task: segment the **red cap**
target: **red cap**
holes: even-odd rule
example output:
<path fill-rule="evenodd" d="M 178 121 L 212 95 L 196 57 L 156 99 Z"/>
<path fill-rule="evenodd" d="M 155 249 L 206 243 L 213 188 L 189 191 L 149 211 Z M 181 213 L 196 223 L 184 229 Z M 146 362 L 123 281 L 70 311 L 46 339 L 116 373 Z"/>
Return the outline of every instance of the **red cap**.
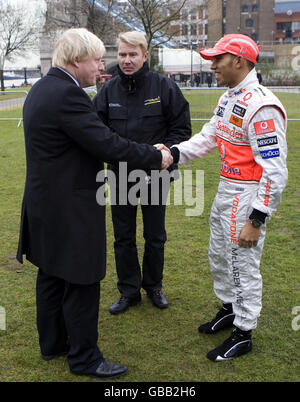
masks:
<path fill-rule="evenodd" d="M 204 49 L 200 51 L 200 55 L 207 60 L 212 60 L 215 56 L 227 53 L 242 57 L 250 61 L 255 64 L 257 63 L 257 57 L 261 48 L 248 36 L 241 34 L 227 34 L 217 42 L 213 48 Z"/>

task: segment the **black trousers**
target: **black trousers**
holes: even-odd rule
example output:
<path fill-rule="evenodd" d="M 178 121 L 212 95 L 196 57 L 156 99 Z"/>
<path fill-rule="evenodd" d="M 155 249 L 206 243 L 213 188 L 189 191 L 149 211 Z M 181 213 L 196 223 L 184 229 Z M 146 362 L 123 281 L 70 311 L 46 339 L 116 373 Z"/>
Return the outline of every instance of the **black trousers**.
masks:
<path fill-rule="evenodd" d="M 39 269 L 37 277 L 36 286 L 37 326 L 38 331 L 40 348 L 43 355 L 53 355 L 69 349 L 68 358 L 69 367 L 72 372 L 79 373 L 83 373 L 97 368 L 103 358 L 102 354 L 97 345 L 98 335 L 98 318 L 100 295 L 100 283 L 96 283 L 91 285 L 83 285 L 68 283 L 62 279 L 50 276 Z"/>
<path fill-rule="evenodd" d="M 145 241 L 144 252 L 142 266 L 142 271 L 139 263 L 136 242 L 136 229 L 137 205 L 131 205 L 129 201 L 126 205 L 112 205 L 111 208 L 115 242 L 114 243 L 115 258 L 118 281 L 117 285 L 121 295 L 128 297 L 133 297 L 137 296 L 142 288 L 148 292 L 157 289 L 161 289 L 162 285 L 164 261 L 164 248 L 167 237 L 165 227 L 165 223 L 166 201 L 168 194 L 170 183 L 168 183 L 167 187 L 162 191 L 161 185 L 158 190 L 160 194 L 156 198 L 156 205 L 151 205 L 151 186 L 149 185 L 147 202 L 144 205 L 141 198 L 141 209 L 143 221 L 143 234 Z M 128 192 L 132 187 L 132 183 L 128 183 Z"/>

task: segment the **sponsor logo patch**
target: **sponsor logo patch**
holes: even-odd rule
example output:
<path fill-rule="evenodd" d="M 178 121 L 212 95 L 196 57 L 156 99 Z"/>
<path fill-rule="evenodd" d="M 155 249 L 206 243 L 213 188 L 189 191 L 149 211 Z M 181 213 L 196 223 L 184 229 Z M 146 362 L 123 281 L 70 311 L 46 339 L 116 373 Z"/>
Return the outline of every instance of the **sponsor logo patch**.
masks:
<path fill-rule="evenodd" d="M 233 108 L 232 112 L 241 117 L 244 117 L 245 115 L 246 109 L 236 104 L 235 104 Z"/>
<path fill-rule="evenodd" d="M 262 147 L 270 145 L 278 144 L 277 136 L 273 136 L 271 137 L 261 138 L 257 140 L 258 147 Z"/>
<path fill-rule="evenodd" d="M 233 115 L 231 115 L 230 118 L 229 122 L 239 127 L 242 127 L 243 120 L 240 118 Z"/>
<path fill-rule="evenodd" d="M 269 206 L 270 191 L 271 187 L 271 180 L 267 179 L 267 181 L 264 187 L 265 187 L 265 191 L 264 204 L 265 206 Z"/>
<path fill-rule="evenodd" d="M 247 90 L 243 88 L 235 92 L 234 93 L 235 96 L 240 95 L 240 94 L 245 92 Z"/>
<path fill-rule="evenodd" d="M 275 126 L 274 121 L 273 119 L 269 119 L 271 120 L 262 121 L 254 123 L 254 127 L 255 129 L 256 135 L 260 135 L 269 133 L 271 132 L 275 132 Z"/>
<path fill-rule="evenodd" d="M 231 137 L 239 139 L 243 139 L 243 133 L 239 132 L 233 127 L 232 129 L 224 124 L 219 120 L 217 123 L 217 127 L 216 125 L 217 130 L 219 130 L 225 133 L 230 135 Z"/>
<path fill-rule="evenodd" d="M 123 107 L 118 103 L 109 103 L 109 107 L 113 108 L 114 107 Z"/>
<path fill-rule="evenodd" d="M 260 151 L 260 153 L 263 159 L 267 159 L 271 158 L 278 157 L 280 156 L 280 152 L 279 148 L 275 148 L 275 149 L 266 150 L 264 151 Z"/>
<path fill-rule="evenodd" d="M 247 101 L 251 99 L 252 98 L 252 94 L 253 93 L 249 92 L 245 95 L 244 96 L 242 102 L 239 98 L 237 101 L 237 103 L 242 104 L 242 105 L 247 107 L 248 105 Z"/>
<path fill-rule="evenodd" d="M 144 105 L 146 105 L 144 106 L 153 104 L 157 103 L 161 103 L 161 100 L 159 95 L 158 97 L 144 100 Z"/>
<path fill-rule="evenodd" d="M 224 115 L 225 108 L 220 106 L 218 106 L 218 109 L 216 114 L 221 117 L 225 116 Z"/>
<path fill-rule="evenodd" d="M 225 160 L 223 160 L 221 167 L 221 172 L 223 172 L 230 175 L 241 175 L 241 172 L 239 168 L 234 168 L 230 166 L 227 165 Z"/>

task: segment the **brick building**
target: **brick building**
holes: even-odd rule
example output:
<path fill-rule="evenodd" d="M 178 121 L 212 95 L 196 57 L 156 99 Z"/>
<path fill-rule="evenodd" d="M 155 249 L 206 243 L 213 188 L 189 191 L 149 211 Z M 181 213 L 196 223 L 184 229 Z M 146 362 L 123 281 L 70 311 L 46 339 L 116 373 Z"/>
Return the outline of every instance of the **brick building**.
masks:
<path fill-rule="evenodd" d="M 189 47 L 191 44 L 196 47 L 199 46 L 204 46 L 207 40 L 207 6 L 208 0 L 187 0 L 186 4 L 181 10 L 179 19 L 171 22 L 171 31 L 175 35 L 173 39 L 177 42 L 179 47 Z"/>
<path fill-rule="evenodd" d="M 282 43 L 287 44 L 300 43 L 300 1 L 287 1 L 285 2 L 279 2 L 275 4 L 275 10 L 274 33 L 274 41 L 279 44 Z"/>
<path fill-rule="evenodd" d="M 208 3 L 208 42 L 214 42 L 219 39 L 222 35 L 229 33 L 240 33 L 245 34 L 251 37 L 256 41 L 260 43 L 273 41 L 274 17 L 274 0 L 210 0 Z"/>

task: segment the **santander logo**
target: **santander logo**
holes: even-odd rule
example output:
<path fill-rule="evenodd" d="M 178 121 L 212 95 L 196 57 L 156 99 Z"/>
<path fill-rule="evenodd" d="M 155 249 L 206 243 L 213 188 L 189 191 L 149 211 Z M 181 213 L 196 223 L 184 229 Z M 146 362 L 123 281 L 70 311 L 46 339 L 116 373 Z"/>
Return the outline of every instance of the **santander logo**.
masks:
<path fill-rule="evenodd" d="M 243 139 L 243 133 L 236 130 L 234 126 L 232 129 L 225 124 L 223 124 L 220 120 L 217 122 L 217 126 L 216 128 L 221 131 L 225 133 L 230 135 L 230 136 L 234 138 Z"/>

